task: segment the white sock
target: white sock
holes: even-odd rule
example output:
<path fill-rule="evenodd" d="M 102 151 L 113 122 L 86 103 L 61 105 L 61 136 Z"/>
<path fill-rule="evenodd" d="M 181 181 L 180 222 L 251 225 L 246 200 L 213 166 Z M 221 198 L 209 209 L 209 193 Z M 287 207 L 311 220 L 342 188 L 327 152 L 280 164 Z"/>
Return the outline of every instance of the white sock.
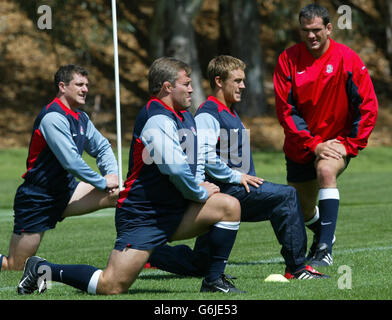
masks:
<path fill-rule="evenodd" d="M 88 286 L 87 292 L 91 294 L 96 294 L 97 284 L 98 286 L 98 281 L 100 276 L 103 271 L 102 270 L 98 270 L 96 271 L 95 271 L 90 280 Z"/>
<path fill-rule="evenodd" d="M 316 211 L 313 217 L 314 218 L 312 218 L 309 220 L 305 222 L 306 227 L 307 226 L 312 224 L 318 220 L 319 218 L 319 210 L 318 206 L 315 206 Z"/>
<path fill-rule="evenodd" d="M 225 221 L 221 221 L 217 223 L 214 226 L 219 228 L 233 230 L 238 230 L 240 225 L 240 221 L 232 222 Z"/>

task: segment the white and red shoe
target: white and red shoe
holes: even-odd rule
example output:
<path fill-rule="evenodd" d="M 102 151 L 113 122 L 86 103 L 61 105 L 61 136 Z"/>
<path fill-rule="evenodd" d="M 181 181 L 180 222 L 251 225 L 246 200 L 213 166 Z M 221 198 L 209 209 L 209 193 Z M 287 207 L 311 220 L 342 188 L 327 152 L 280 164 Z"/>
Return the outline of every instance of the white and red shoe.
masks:
<path fill-rule="evenodd" d="M 286 271 L 284 277 L 288 279 L 297 279 L 301 280 L 310 279 L 323 279 L 330 278 L 330 276 L 323 274 L 319 272 L 309 265 L 308 265 L 303 268 L 295 272 L 291 272 L 286 269 Z"/>

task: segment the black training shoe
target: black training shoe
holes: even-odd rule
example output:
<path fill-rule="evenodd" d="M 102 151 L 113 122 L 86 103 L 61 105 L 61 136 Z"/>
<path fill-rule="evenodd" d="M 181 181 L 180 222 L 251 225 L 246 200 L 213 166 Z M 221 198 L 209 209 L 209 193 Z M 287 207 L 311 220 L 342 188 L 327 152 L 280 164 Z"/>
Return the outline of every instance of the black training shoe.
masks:
<path fill-rule="evenodd" d="M 306 261 L 309 261 L 314 257 L 317 250 L 318 242 L 319 242 L 319 238 L 315 235 L 313 237 L 313 241 L 308 253 L 308 255 L 306 257 Z M 336 240 L 335 234 L 332 241 L 332 246 L 333 246 Z"/>
<path fill-rule="evenodd" d="M 228 280 L 233 280 L 238 279 L 236 278 L 238 277 L 227 274 L 224 273 L 223 276 Z"/>
<path fill-rule="evenodd" d="M 212 282 L 208 283 L 204 278 L 203 280 L 200 292 L 214 292 L 233 293 L 246 293 L 246 291 L 243 291 L 236 288 L 233 283 L 229 281 L 227 277 L 223 274 L 222 275 L 222 276 L 216 280 Z"/>
<path fill-rule="evenodd" d="M 301 280 L 310 279 L 323 279 L 330 278 L 330 276 L 323 274 L 319 272 L 310 266 L 308 264 L 305 268 L 301 269 L 296 272 L 291 272 L 287 270 L 286 271 L 284 277 L 288 279 L 297 279 Z"/>
<path fill-rule="evenodd" d="M 47 288 L 46 281 L 41 279 L 38 273 L 38 268 L 37 264 L 46 260 L 37 256 L 34 256 L 27 259 L 25 263 L 24 273 L 21 280 L 18 285 L 17 290 L 18 294 L 22 295 L 27 294 L 31 294 L 38 289 L 38 293 L 43 293 Z"/>
<path fill-rule="evenodd" d="M 317 247 L 316 251 L 313 257 L 313 258 L 310 259 L 309 263 L 312 267 L 327 266 L 331 266 L 333 263 L 333 259 L 331 254 L 330 254 L 328 245 L 326 243 L 322 243 L 317 246 Z"/>

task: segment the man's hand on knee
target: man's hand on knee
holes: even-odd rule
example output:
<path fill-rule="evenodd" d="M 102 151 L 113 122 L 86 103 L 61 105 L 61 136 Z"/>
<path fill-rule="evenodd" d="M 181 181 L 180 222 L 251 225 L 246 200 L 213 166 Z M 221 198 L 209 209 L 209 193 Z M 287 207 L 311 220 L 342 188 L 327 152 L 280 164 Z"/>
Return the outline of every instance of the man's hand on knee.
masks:
<path fill-rule="evenodd" d="M 331 158 L 334 159 L 339 160 L 347 154 L 346 150 L 344 146 L 339 140 L 335 139 L 331 139 L 322 143 L 320 143 L 316 146 L 315 150 L 315 154 L 318 159 L 321 159 L 326 160 Z"/>

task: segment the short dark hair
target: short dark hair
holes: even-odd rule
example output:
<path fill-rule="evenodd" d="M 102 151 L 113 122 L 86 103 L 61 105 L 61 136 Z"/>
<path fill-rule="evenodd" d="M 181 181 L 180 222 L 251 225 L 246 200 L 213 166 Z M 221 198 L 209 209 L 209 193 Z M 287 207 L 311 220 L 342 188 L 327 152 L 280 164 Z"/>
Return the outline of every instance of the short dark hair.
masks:
<path fill-rule="evenodd" d="M 88 73 L 86 69 L 78 65 L 70 64 L 62 66 L 61 66 L 55 74 L 54 79 L 55 90 L 58 91 L 58 87 L 60 82 L 64 82 L 67 86 L 73 78 L 74 73 L 75 74 L 79 74 L 86 77 L 88 76 Z"/>
<path fill-rule="evenodd" d="M 299 14 L 299 21 L 301 24 L 301 18 L 303 18 L 309 20 L 314 19 L 312 18 L 318 17 L 322 18 L 324 26 L 326 26 L 329 22 L 330 24 L 330 16 L 328 10 L 324 7 L 318 4 L 310 4 L 301 9 L 301 10 Z"/>
<path fill-rule="evenodd" d="M 162 57 L 155 60 L 152 64 L 150 68 L 148 76 L 149 88 L 149 92 L 151 95 L 155 95 L 159 93 L 161 89 L 164 82 L 167 81 L 174 86 L 176 81 L 178 78 L 178 71 L 184 70 L 189 77 L 192 71 L 190 66 L 184 62 L 175 58 L 171 57 Z"/>

